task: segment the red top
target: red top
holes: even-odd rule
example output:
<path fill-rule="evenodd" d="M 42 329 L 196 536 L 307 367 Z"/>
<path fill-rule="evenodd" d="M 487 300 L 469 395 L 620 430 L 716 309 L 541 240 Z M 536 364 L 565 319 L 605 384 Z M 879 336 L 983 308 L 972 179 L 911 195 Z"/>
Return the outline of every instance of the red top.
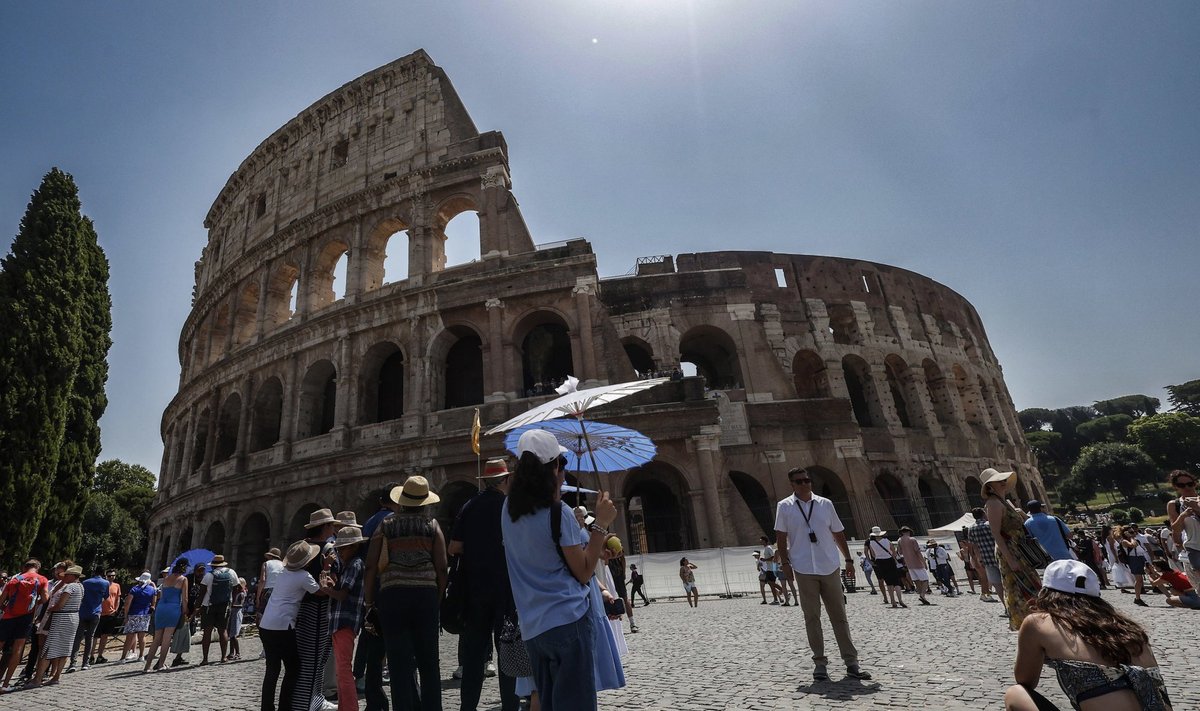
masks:
<path fill-rule="evenodd" d="M 1162 573 L 1161 577 L 1167 581 L 1175 590 L 1181 593 L 1189 592 L 1193 587 L 1187 577 L 1180 572 L 1175 570 L 1172 570 Z"/>

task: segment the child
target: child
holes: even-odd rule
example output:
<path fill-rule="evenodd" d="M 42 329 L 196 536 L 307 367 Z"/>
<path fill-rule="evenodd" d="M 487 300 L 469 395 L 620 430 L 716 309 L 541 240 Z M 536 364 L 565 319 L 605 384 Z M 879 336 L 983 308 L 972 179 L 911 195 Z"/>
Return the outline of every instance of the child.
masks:
<path fill-rule="evenodd" d="M 228 628 L 228 634 L 230 650 L 226 660 L 240 660 L 240 651 L 238 639 L 242 624 L 243 614 L 246 598 L 247 584 L 245 578 L 239 578 L 232 593 Z"/>
<path fill-rule="evenodd" d="M 341 564 L 341 574 L 335 587 L 327 593 L 333 601 L 330 613 L 330 622 L 338 692 L 338 711 L 358 711 L 358 699 L 352 668 L 352 658 L 355 639 L 362 627 L 364 608 L 364 562 L 357 554 L 364 540 L 358 527 L 346 526 L 339 529 L 334 545 Z"/>

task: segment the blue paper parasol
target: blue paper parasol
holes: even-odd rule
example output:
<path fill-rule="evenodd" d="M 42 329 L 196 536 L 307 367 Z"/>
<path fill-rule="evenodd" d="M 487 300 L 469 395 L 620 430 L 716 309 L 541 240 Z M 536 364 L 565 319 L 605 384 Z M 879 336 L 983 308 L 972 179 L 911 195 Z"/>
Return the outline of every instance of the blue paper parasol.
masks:
<path fill-rule="evenodd" d="M 197 565 L 203 565 L 207 566 L 216 555 L 211 551 L 206 549 L 193 549 L 180 554 L 174 559 L 168 568 L 173 568 L 175 564 L 182 558 L 188 560 L 188 567 L 184 574 L 191 574 Z"/>
<path fill-rule="evenodd" d="M 540 429 L 553 434 L 562 446 L 568 450 L 564 456 L 567 461 L 567 468 L 576 471 L 591 471 L 595 473 L 621 471 L 639 466 L 652 460 L 657 450 L 653 442 L 646 436 L 634 430 L 606 423 L 570 418 L 561 418 L 527 424 L 508 431 L 505 438 L 505 447 L 519 456 L 518 443 L 520 436 L 526 431 Z"/>

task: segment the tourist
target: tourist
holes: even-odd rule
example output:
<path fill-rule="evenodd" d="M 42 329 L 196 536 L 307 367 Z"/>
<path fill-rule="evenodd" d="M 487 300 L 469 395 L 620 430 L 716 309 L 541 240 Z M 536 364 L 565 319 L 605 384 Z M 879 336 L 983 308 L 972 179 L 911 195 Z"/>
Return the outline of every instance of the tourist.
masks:
<path fill-rule="evenodd" d="M 1028 561 L 1019 556 L 1017 545 L 1025 537 L 1024 514 L 1005 497 L 1015 484 L 1016 474 L 1012 472 L 1001 473 L 989 468 L 981 472 L 982 493 L 986 500 L 985 509 L 990 529 L 996 544 L 996 552 L 1000 566 L 1006 611 L 1008 615 L 1010 630 L 1018 630 L 1040 588 L 1040 581 L 1036 571 Z"/>
<path fill-rule="evenodd" d="M 873 569 L 878 573 L 885 606 L 889 605 L 893 608 L 908 608 L 903 601 L 902 582 L 901 575 L 897 566 L 897 551 L 894 545 L 886 536 L 886 532 L 878 526 L 874 526 L 865 545 L 866 557 L 870 559 Z"/>
<path fill-rule="evenodd" d="M 1029 516 L 1024 522 L 1025 529 L 1038 540 L 1052 560 L 1060 560 L 1073 559 L 1073 533 L 1061 518 L 1044 513 L 1041 502 L 1037 500 L 1029 500 L 1025 507 Z"/>
<path fill-rule="evenodd" d="M 810 649 L 813 654 L 815 681 L 829 680 L 820 615 L 823 602 L 849 676 L 858 679 L 870 679 L 871 675 L 859 667 L 857 651 L 852 642 L 839 575 L 838 552 L 842 553 L 845 570 L 852 572 L 854 564 L 846 542 L 843 525 L 831 501 L 812 492 L 812 478 L 805 469 L 797 467 L 787 473 L 794 493 L 777 504 L 775 523 L 779 556 L 785 581 L 795 575 Z"/>
<path fill-rule="evenodd" d="M 335 516 L 336 522 L 335 528 L 339 531 L 343 528 L 349 526 L 357 529 L 361 532 L 363 525 L 357 523 L 355 512 L 347 510 L 338 512 Z"/>
<path fill-rule="evenodd" d="M 206 566 L 198 563 L 188 578 L 188 598 L 187 605 L 188 615 L 182 617 L 180 622 L 172 636 L 170 650 L 175 656 L 171 663 L 172 668 L 189 664 L 185 656 L 190 652 L 191 638 L 195 631 L 197 620 L 201 617 L 199 606 L 202 600 L 202 582 L 205 576 Z M 157 630 L 157 616 L 154 623 Z M 160 589 L 165 586 L 160 585 Z"/>
<path fill-rule="evenodd" d="M 874 570 L 871 561 L 860 552 L 858 554 L 860 568 L 864 571 L 864 576 L 868 583 L 870 588 L 870 594 L 874 595 L 878 594 L 873 581 L 873 574 Z"/>
<path fill-rule="evenodd" d="M 631 605 L 626 593 L 626 559 L 623 546 L 618 536 L 610 533 L 606 540 L 607 557 L 606 561 L 608 573 L 611 578 L 610 592 L 623 601 L 630 624 L 630 633 L 638 633 L 639 629 L 635 623 Z M 623 629 L 621 633 L 623 642 Z"/>
<path fill-rule="evenodd" d="M 601 493 L 595 505 L 595 520 L 589 528 L 585 547 L 575 526 L 573 512 L 560 500 L 565 450 L 550 433 L 535 429 L 523 433 L 518 441 L 519 460 L 501 516 L 507 566 L 522 633 L 543 711 L 593 709 L 597 706 L 596 652 L 598 636 L 603 630 L 592 621 L 590 580 L 602 555 L 609 527 L 616 516 L 616 508 L 606 491 Z"/>
<path fill-rule="evenodd" d="M 971 510 L 976 523 L 968 527 L 967 534 L 975 559 L 974 566 L 981 571 L 980 578 L 981 591 L 980 600 L 984 602 L 993 602 L 997 600 L 991 596 L 994 589 L 998 598 L 1003 602 L 1002 577 L 996 553 L 995 541 L 984 509 L 978 507 Z"/>
<path fill-rule="evenodd" d="M 225 659 L 230 660 L 240 660 L 240 645 L 238 639 L 242 628 L 244 609 L 248 597 L 247 592 L 248 588 L 245 578 L 239 577 L 236 585 L 232 592 L 227 630 L 229 645 L 229 652 Z"/>
<path fill-rule="evenodd" d="M 950 555 L 948 550 L 933 539 L 927 540 L 926 552 L 929 568 L 933 570 L 943 596 L 951 596 L 955 595 L 953 570 L 950 564 Z"/>
<path fill-rule="evenodd" d="M 215 555 L 210 564 L 210 570 L 203 578 L 201 584 L 203 589 L 201 607 L 202 625 L 203 629 L 201 666 L 207 666 L 212 631 L 216 629 L 221 652 L 220 661 L 225 663 L 228 650 L 228 631 L 230 608 L 234 589 L 238 583 L 238 575 L 226 562 L 223 555 Z"/>
<path fill-rule="evenodd" d="M 768 585 L 766 565 L 762 559 L 760 551 L 753 551 L 752 556 L 755 562 L 756 570 L 760 588 L 761 605 L 768 605 L 766 598 L 765 592 Z M 774 585 L 772 583 L 773 601 L 771 604 L 779 604 L 775 592 Z"/>
<path fill-rule="evenodd" d="M 1142 599 L 1142 591 L 1145 584 L 1146 565 L 1150 560 L 1150 551 L 1146 549 L 1142 534 L 1137 533 L 1137 526 L 1130 525 L 1121 529 L 1121 536 L 1118 540 L 1125 555 L 1125 563 L 1129 568 L 1129 572 L 1133 579 L 1133 604 L 1147 607 L 1146 601 Z"/>
<path fill-rule="evenodd" d="M 255 604 L 256 614 L 260 619 L 265 610 L 273 590 L 275 581 L 280 573 L 284 571 L 284 564 L 281 559 L 282 554 L 279 548 L 272 548 L 264 554 L 264 560 L 261 566 L 255 597 Z"/>
<path fill-rule="evenodd" d="M 121 585 L 116 581 L 118 572 L 114 569 L 107 571 L 108 591 L 101 605 L 100 621 L 97 628 L 98 642 L 96 646 L 97 653 L 94 664 L 105 663 L 109 661 L 103 656 L 110 636 L 116 638 L 120 627 L 120 619 L 116 613 L 120 607 L 122 592 Z"/>
<path fill-rule="evenodd" d="M 1184 470 L 1174 470 L 1169 474 L 1169 479 L 1178 496 L 1167 503 L 1167 514 L 1170 525 L 1172 539 L 1180 551 L 1178 560 L 1195 587 L 1200 585 L 1200 498 L 1197 494 L 1197 481 L 1194 475 Z"/>
<path fill-rule="evenodd" d="M 46 601 L 40 604 L 35 611 L 33 632 L 31 632 L 29 644 L 30 648 L 26 664 L 17 683 L 18 687 L 33 679 L 37 664 L 44 648 L 45 636 L 40 630 L 48 614 L 49 600 L 56 590 L 65 584 L 63 578 L 67 567 L 74 564 L 70 561 L 63 561 L 56 563 L 48 580 Z"/>
<path fill-rule="evenodd" d="M 337 683 L 338 711 L 358 711 L 358 701 L 352 667 L 355 638 L 361 630 L 364 610 L 364 561 L 357 554 L 364 539 L 358 526 L 353 524 L 346 524 L 338 531 L 334 544 L 341 566 L 341 570 L 336 585 L 327 592 L 332 601 L 330 625 Z"/>
<path fill-rule="evenodd" d="M 925 559 L 918 543 L 913 535 L 913 530 L 910 526 L 904 525 L 899 529 L 900 537 L 897 546 L 904 562 L 909 578 L 915 586 L 921 605 L 931 605 L 926 596 L 929 591 L 929 574 Z"/>
<path fill-rule="evenodd" d="M 689 607 L 698 607 L 699 593 L 695 582 L 694 571 L 698 566 L 689 562 L 685 556 L 680 562 L 679 576 L 682 582 L 685 594 Z"/>
<path fill-rule="evenodd" d="M 965 575 L 968 581 L 970 592 L 973 596 L 975 593 L 975 581 L 979 579 L 979 572 L 975 566 L 974 561 L 976 557 L 974 544 L 969 540 L 968 535 L 969 528 L 964 525 L 959 538 L 959 548 L 957 555 L 964 566 Z"/>
<path fill-rule="evenodd" d="M 24 565 L 21 573 L 13 576 L 4 583 L 0 596 L 0 642 L 3 646 L 3 653 L 0 657 L 0 682 L 0 694 L 13 691 L 12 678 L 20 662 L 27 638 L 32 629 L 37 608 L 49 599 L 49 581 L 39 573 L 41 564 L 37 559 L 30 559 Z"/>
<path fill-rule="evenodd" d="M 360 689 L 367 699 L 366 711 L 388 711 L 388 702 L 383 686 L 382 673 L 386 655 L 386 648 L 378 627 L 374 624 L 378 615 L 378 610 L 368 610 L 364 622 L 364 631 L 359 637 L 354 659 L 354 673 L 356 680 L 356 689 Z M 389 482 L 376 494 L 379 508 L 363 526 L 362 535 L 368 541 L 372 538 L 379 525 L 399 507 L 390 500 L 391 491 L 400 486 L 401 482 Z M 373 567 L 372 562 L 366 562 L 367 546 L 360 546 L 358 556 L 363 559 L 367 568 Z M 378 594 L 378 579 L 376 579 L 374 594 Z"/>
<path fill-rule="evenodd" d="M 1112 584 L 1123 592 L 1127 594 L 1134 585 L 1133 577 L 1128 567 L 1125 563 L 1126 555 L 1124 548 L 1120 543 L 1119 530 L 1107 525 L 1102 528 L 1101 534 L 1107 559 L 1110 565 Z"/>
<path fill-rule="evenodd" d="M 509 486 L 510 477 L 505 459 L 488 459 L 480 478 L 483 489 L 463 506 L 455 522 L 448 549 L 448 556 L 462 556 L 459 577 L 465 589 L 469 603 L 463 629 L 459 637 L 459 660 L 462 665 L 460 704 L 461 711 L 473 711 L 477 708 L 485 676 L 485 666 L 491 651 L 499 646 L 499 636 L 505 613 L 513 608 L 512 592 L 510 587 L 501 528 L 500 515 Z M 515 690 L 516 679 L 499 671 L 497 679 L 503 711 L 517 711 L 518 699 Z"/>
<path fill-rule="evenodd" d="M 161 671 L 170 647 L 174 647 L 173 638 L 182 634 L 190 637 L 185 621 L 191 616 L 189 588 L 192 581 L 185 575 L 189 562 L 184 557 L 175 562 L 169 574 L 163 580 L 159 588 L 159 594 L 154 614 L 154 633 L 149 652 L 146 657 L 143 672 L 149 672 L 153 663 L 153 671 Z M 158 662 L 154 664 L 155 651 L 160 649 Z"/>
<path fill-rule="evenodd" d="M 299 662 L 299 673 L 292 697 L 292 706 L 298 710 L 333 711 L 338 707 L 326 700 L 323 691 L 326 667 L 332 643 L 329 631 L 329 596 L 322 594 L 302 596 L 296 615 L 295 624 L 295 640 Z M 306 542 L 319 548 L 320 554 L 309 561 L 306 570 L 322 587 L 326 587 L 324 578 L 334 566 L 335 553 L 330 539 L 335 536 L 338 523 L 329 508 L 313 511 L 306 526 Z"/>
<path fill-rule="evenodd" d="M 145 654 L 145 635 L 150 626 L 151 616 L 154 612 L 154 602 L 158 594 L 158 588 L 153 584 L 150 572 L 143 572 L 137 579 L 127 595 L 124 610 L 124 624 L 125 638 L 121 657 L 118 663 L 141 661 Z M 133 651 L 135 643 L 137 647 L 136 658 Z"/>
<path fill-rule="evenodd" d="M 772 605 L 780 605 L 780 592 L 786 593 L 779 584 L 776 566 L 778 559 L 776 549 L 769 543 L 769 539 L 765 536 L 760 536 L 760 543 L 763 547 L 759 553 L 763 572 L 763 579 L 766 585 L 770 587 L 773 597 Z M 763 587 L 760 583 L 760 592 Z M 763 596 L 765 605 L 765 593 Z M 783 603 L 786 604 L 786 596 Z"/>
<path fill-rule="evenodd" d="M 1148 569 L 1152 584 L 1166 596 L 1166 601 L 1170 606 L 1194 609 L 1200 609 L 1200 596 L 1185 575 L 1171 567 L 1170 562 L 1165 559 L 1156 559 Z"/>
<path fill-rule="evenodd" d="M 311 697 L 311 684 L 308 694 L 298 688 L 302 669 L 301 654 L 312 651 L 300 647 L 295 634 L 303 598 L 317 597 L 327 600 L 329 581 L 324 586 L 310 573 L 309 566 L 315 562 L 321 566 L 321 545 L 302 540 L 290 545 L 284 558 L 285 569 L 276 576 L 271 603 L 263 613 L 259 626 L 259 634 L 266 653 L 266 668 L 264 672 L 260 705 L 261 711 L 276 711 L 276 688 L 282 667 L 283 680 L 279 695 L 278 711 L 308 711 L 315 707 L 306 702 L 303 706 L 295 704 L 297 697 Z"/>
<path fill-rule="evenodd" d="M 77 565 L 70 565 L 65 569 L 61 584 L 51 592 L 40 633 L 45 636 L 44 647 L 33 677 L 25 688 L 41 687 L 47 671 L 52 678 L 45 685 L 58 685 L 65 662 L 76 646 L 76 633 L 80 625 L 79 613 L 84 594 L 84 587 L 79 581 L 84 569 Z"/>
<path fill-rule="evenodd" d="M 1033 711 L 1056 708 L 1036 691 L 1043 665 L 1048 665 L 1056 671 L 1059 684 L 1074 708 L 1084 711 L 1170 711 L 1170 702 L 1146 630 L 1100 598 L 1099 579 L 1086 565 L 1073 559 L 1050 562 L 1045 571 L 1033 607 L 1020 626 L 1014 670 L 1016 685 L 1009 688 L 1004 697 L 1006 708 L 1015 711 Z"/>
<path fill-rule="evenodd" d="M 418 698 L 422 711 L 440 711 L 442 707 L 439 662 L 439 606 L 445 591 L 448 570 L 445 540 L 437 521 L 431 517 L 429 506 L 440 501 L 440 497 L 431 491 L 426 477 L 414 475 L 409 477 L 402 486 L 392 490 L 390 498 L 400 509 L 385 518 L 372 537 L 367 556 L 368 564 L 365 583 L 367 607 L 374 604 L 378 607 L 391 678 L 392 705 L 404 709 L 411 699 Z M 378 593 L 374 590 L 377 571 L 379 583 Z M 419 677 L 419 687 L 415 682 L 414 671 Z"/>
<path fill-rule="evenodd" d="M 84 647 L 84 656 L 81 669 L 87 670 L 92 662 L 91 656 L 95 634 L 98 628 L 104 600 L 108 596 L 109 584 L 103 569 L 93 571 L 93 576 L 82 581 L 83 595 L 79 609 L 79 623 L 76 629 L 76 635 L 71 651 L 67 673 L 74 673 L 80 645 Z"/>
<path fill-rule="evenodd" d="M 630 572 L 630 577 L 629 582 L 630 588 L 629 600 L 633 601 L 635 595 L 640 596 L 644 603 L 644 606 L 648 606 L 650 602 L 644 591 L 644 578 L 638 569 L 636 563 L 629 566 Z"/>

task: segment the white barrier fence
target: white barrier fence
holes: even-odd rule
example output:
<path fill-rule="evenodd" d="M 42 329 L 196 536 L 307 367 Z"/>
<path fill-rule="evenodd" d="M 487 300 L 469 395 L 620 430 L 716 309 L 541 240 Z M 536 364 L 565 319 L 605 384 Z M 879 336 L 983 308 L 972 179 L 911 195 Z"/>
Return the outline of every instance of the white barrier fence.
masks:
<path fill-rule="evenodd" d="M 702 596 L 719 596 L 757 595 L 759 591 L 757 568 L 752 553 L 761 550 L 761 545 L 644 554 L 627 554 L 627 564 L 635 564 L 645 579 L 643 590 L 651 598 L 683 598 L 683 587 L 679 576 L 680 560 L 685 557 L 698 568 L 693 571 L 698 590 Z M 951 565 L 960 584 L 966 580 L 963 562 L 957 558 L 958 544 L 952 537 L 942 538 L 936 539 L 951 552 Z M 864 541 L 852 540 L 847 542 L 855 562 L 856 584 L 867 590 L 866 580 L 858 561 L 858 553 L 863 551 Z M 922 551 L 927 537 L 920 537 Z"/>

